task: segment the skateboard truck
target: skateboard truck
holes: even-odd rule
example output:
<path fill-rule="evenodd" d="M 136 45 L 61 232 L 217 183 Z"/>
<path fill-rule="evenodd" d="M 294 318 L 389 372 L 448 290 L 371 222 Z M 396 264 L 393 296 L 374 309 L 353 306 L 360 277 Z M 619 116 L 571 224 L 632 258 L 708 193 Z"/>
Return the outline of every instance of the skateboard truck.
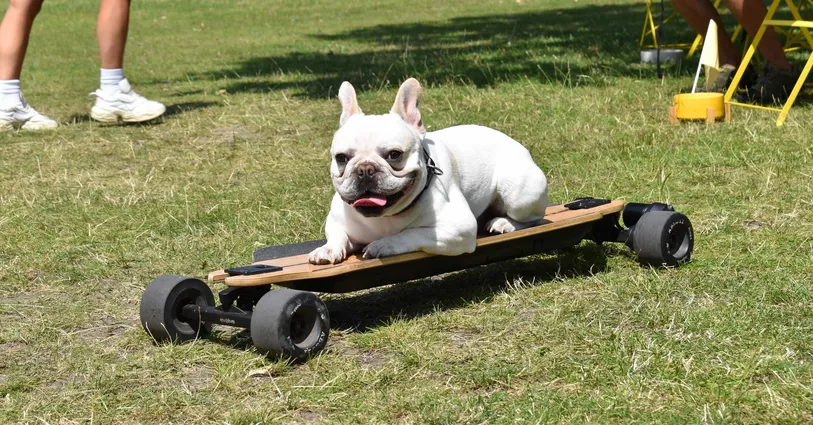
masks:
<path fill-rule="evenodd" d="M 229 287 L 219 292 L 218 297 L 221 306 L 200 306 L 196 304 L 189 304 L 183 307 L 182 316 L 188 319 L 193 318 L 207 322 L 218 323 L 249 328 L 252 310 L 262 296 L 272 289 L 270 284 L 250 287 Z M 229 276 L 247 276 L 265 273 L 271 273 L 283 270 L 283 267 L 263 264 L 252 264 L 252 265 L 237 267 L 224 270 Z"/>
<path fill-rule="evenodd" d="M 262 285 L 251 287 L 229 287 L 219 292 L 218 296 L 224 311 L 229 311 L 233 306 L 242 311 L 252 311 L 253 307 L 262 296 L 271 289 L 271 285 Z"/>
<path fill-rule="evenodd" d="M 212 305 L 203 306 L 196 304 L 187 304 L 182 309 L 182 318 L 188 320 L 198 320 L 207 323 L 215 323 L 246 328 L 250 328 L 252 313 L 255 305 L 265 294 L 271 290 L 271 284 L 252 287 L 229 287 L 219 292 L 218 295 L 221 305 L 216 307 Z"/>

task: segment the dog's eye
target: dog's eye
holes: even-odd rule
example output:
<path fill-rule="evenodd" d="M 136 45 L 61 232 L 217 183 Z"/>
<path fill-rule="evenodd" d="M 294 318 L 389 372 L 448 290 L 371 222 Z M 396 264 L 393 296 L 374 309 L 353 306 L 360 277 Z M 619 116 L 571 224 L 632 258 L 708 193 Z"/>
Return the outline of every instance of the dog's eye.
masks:
<path fill-rule="evenodd" d="M 334 156 L 337 163 L 342 164 L 347 162 L 347 155 L 343 154 L 338 154 Z"/>
<path fill-rule="evenodd" d="M 386 159 L 389 160 L 399 160 L 402 156 L 403 152 L 396 150 L 391 150 L 387 155 Z"/>

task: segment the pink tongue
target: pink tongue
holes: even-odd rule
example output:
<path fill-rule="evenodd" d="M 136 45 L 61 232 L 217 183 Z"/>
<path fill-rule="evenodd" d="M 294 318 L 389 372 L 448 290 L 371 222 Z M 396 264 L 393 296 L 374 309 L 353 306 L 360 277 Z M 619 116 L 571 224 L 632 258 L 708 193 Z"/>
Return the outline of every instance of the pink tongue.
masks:
<path fill-rule="evenodd" d="M 367 197 L 358 199 L 353 203 L 353 207 L 381 207 L 385 205 L 387 201 L 385 197 L 377 195 Z"/>

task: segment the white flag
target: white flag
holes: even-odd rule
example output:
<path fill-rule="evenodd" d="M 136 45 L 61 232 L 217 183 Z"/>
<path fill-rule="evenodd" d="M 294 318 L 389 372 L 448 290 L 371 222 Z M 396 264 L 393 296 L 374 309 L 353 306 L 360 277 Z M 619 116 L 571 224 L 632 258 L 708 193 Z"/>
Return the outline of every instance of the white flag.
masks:
<path fill-rule="evenodd" d="M 711 85 L 718 75 L 720 66 L 719 61 L 717 30 L 717 23 L 710 19 L 700 58 L 700 62 L 705 68 L 706 84 L 706 89 L 709 90 Z"/>

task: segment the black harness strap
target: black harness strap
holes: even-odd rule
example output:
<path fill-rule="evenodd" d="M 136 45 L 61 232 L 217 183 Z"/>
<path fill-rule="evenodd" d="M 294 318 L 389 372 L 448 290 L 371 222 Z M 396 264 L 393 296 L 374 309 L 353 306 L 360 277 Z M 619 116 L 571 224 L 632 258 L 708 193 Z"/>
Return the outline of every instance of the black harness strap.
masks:
<path fill-rule="evenodd" d="M 427 177 L 426 182 L 420 193 L 413 200 L 410 204 L 398 213 L 396 215 L 404 212 L 408 210 L 414 206 L 420 199 L 423 194 L 429 187 L 435 175 L 443 175 L 443 171 L 435 165 L 434 161 L 429 154 L 425 147 L 422 150 L 424 158 L 426 165 L 427 173 Z"/>

